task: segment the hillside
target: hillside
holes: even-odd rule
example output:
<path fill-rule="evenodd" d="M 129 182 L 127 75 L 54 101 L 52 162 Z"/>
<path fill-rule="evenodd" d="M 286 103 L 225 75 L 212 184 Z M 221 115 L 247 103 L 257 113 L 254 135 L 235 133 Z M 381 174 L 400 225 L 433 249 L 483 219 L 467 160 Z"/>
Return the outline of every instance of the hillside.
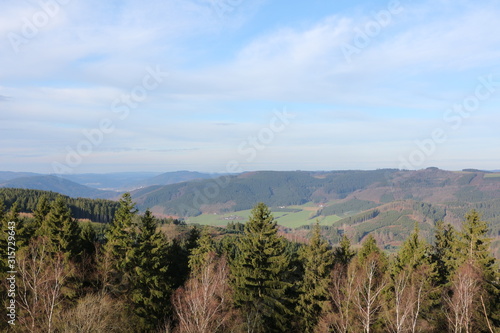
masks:
<path fill-rule="evenodd" d="M 490 222 L 491 235 L 495 237 L 500 233 L 500 173 L 476 171 L 451 172 L 433 168 L 418 171 L 380 170 L 371 171 L 293 172 L 252 172 L 210 180 L 195 181 L 166 186 L 155 186 L 132 192 L 132 196 L 142 210 L 150 207 L 157 215 L 184 217 L 187 222 L 222 226 L 232 222 L 244 222 L 254 204 L 261 201 L 270 206 L 279 224 L 291 228 L 309 225 L 317 220 L 328 229 L 333 243 L 345 232 L 358 242 L 371 232 L 387 247 L 398 246 L 413 229 L 415 222 L 419 222 L 422 234 L 430 240 L 435 221 L 442 220 L 458 225 L 467 211 L 474 208 L 483 213 L 484 219 Z"/>
<path fill-rule="evenodd" d="M 6 181 L 0 182 L 0 188 L 12 188 L 31 189 L 56 192 L 65 195 L 75 198 L 79 197 L 90 198 L 98 198 L 109 199 L 119 197 L 119 193 L 112 191 L 104 191 L 79 184 L 59 177 L 46 175 L 40 175 L 34 176 L 16 178 Z"/>

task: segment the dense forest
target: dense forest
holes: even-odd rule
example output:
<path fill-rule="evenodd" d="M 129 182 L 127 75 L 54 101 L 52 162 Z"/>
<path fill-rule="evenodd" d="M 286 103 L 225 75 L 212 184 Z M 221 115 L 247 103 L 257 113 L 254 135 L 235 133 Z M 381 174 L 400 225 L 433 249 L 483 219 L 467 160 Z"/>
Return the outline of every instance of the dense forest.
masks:
<path fill-rule="evenodd" d="M 2 224 L 2 257 L 2 278 L 1 293 L 5 314 L 0 330 L 17 332 L 256 332 L 494 332 L 500 328 L 500 297 L 498 265 L 490 250 L 488 224 L 476 209 L 465 212 L 460 228 L 437 220 L 430 243 L 421 236 L 418 224 L 396 253 L 389 255 L 379 247 L 374 237 L 366 236 L 361 246 L 355 249 L 346 235 L 341 236 L 338 245 L 332 247 L 322 235 L 319 224 L 310 227 L 307 242 L 291 242 L 283 236 L 268 206 L 262 203 L 255 205 L 246 223 L 231 222 L 226 229 L 209 227 L 199 228 L 175 223 L 163 224 L 148 210 L 140 215 L 130 195 L 126 192 L 120 200 L 110 224 L 81 223 L 72 215 L 74 203 L 61 196 L 38 195 L 35 203 L 12 202 L 6 194 L 0 202 L 0 220 Z M 30 215 L 20 215 L 20 206 L 31 209 Z M 421 204 L 418 209 L 427 211 L 432 208 Z M 438 218 L 443 212 L 436 210 L 431 213 Z M 372 214 L 383 214 L 375 209 Z"/>

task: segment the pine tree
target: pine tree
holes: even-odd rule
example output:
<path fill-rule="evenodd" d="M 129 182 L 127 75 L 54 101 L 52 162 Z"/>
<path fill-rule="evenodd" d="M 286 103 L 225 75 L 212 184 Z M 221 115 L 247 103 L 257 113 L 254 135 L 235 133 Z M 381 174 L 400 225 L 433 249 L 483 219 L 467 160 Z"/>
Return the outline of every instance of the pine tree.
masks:
<path fill-rule="evenodd" d="M 450 279 L 457 267 L 456 259 L 457 247 L 457 238 L 456 231 L 451 224 L 446 224 L 442 221 L 436 222 L 435 239 L 432 251 L 432 260 L 436 267 L 437 279 L 438 285 L 445 285 L 449 283 Z"/>
<path fill-rule="evenodd" d="M 412 271 L 423 265 L 430 265 L 430 248 L 425 240 L 420 239 L 419 235 L 419 231 L 418 224 L 415 224 L 414 230 L 407 240 L 403 244 L 403 245 L 396 255 L 393 265 L 393 269 L 392 273 L 395 275 L 399 273 L 403 270 Z"/>
<path fill-rule="evenodd" d="M 193 273 L 202 268 L 212 254 L 216 252 L 215 245 L 213 240 L 210 234 L 208 227 L 206 227 L 202 230 L 201 237 L 197 241 L 197 245 L 193 250 L 192 248 L 191 254 L 189 258 L 189 267 Z"/>
<path fill-rule="evenodd" d="M 342 267 L 347 267 L 351 260 L 354 256 L 355 255 L 355 251 L 351 249 L 351 243 L 349 238 L 344 234 L 341 239 L 339 246 L 334 249 L 334 262 L 337 266 L 337 264 L 344 266 Z"/>
<path fill-rule="evenodd" d="M 478 273 L 482 278 L 480 279 L 484 282 L 484 289 L 487 294 L 484 301 L 487 305 L 489 318 L 497 325 L 500 326 L 500 290 L 498 266 L 495 259 L 490 251 L 490 240 L 487 236 L 489 230 L 487 222 L 482 220 L 480 215 L 477 211 L 473 210 L 466 214 L 465 219 L 462 224 L 462 228 L 458 238 L 457 245 L 458 255 L 457 262 L 457 266 L 461 268 L 469 266 L 477 267 Z"/>
<path fill-rule="evenodd" d="M 304 275 L 299 287 L 299 296 L 297 310 L 300 316 L 303 329 L 305 333 L 312 333 L 322 312 L 327 309 L 329 291 L 330 275 L 333 264 L 333 254 L 327 241 L 321 235 L 321 228 L 317 222 L 313 229 L 313 233 L 308 246 L 302 247 L 299 251 L 299 257 L 303 264 Z"/>
<path fill-rule="evenodd" d="M 137 211 L 129 193 L 125 193 L 119 201 L 120 205 L 116 212 L 115 217 L 111 225 L 106 234 L 106 243 L 103 248 L 103 255 L 99 257 L 103 260 L 100 263 L 101 271 L 106 271 L 106 280 L 108 284 L 105 288 L 110 288 L 111 292 L 118 294 L 126 293 L 130 286 L 131 271 L 133 270 L 132 258 L 134 254 L 137 232 L 136 227 L 133 223 L 133 219 Z"/>
<path fill-rule="evenodd" d="M 290 284 L 286 282 L 286 274 L 289 264 L 289 260 L 285 254 L 285 240 L 277 234 L 277 224 L 267 206 L 260 202 L 253 209 L 250 217 L 245 226 L 245 233 L 239 243 L 239 256 L 232 264 L 232 273 L 234 278 L 235 296 L 235 302 L 237 306 L 243 309 L 247 316 L 247 329 L 256 332 L 284 332 L 287 328 L 287 317 L 289 313 L 286 294 Z"/>
<path fill-rule="evenodd" d="M 59 196 L 51 203 L 50 210 L 39 229 L 36 232 L 38 236 L 46 236 L 50 241 L 50 246 L 53 253 L 61 251 L 63 252 L 67 259 L 76 259 L 81 253 L 80 228 L 76 220 L 74 220 L 69 209 L 62 196 Z"/>
<path fill-rule="evenodd" d="M 42 225 L 50 210 L 50 204 L 46 195 L 42 195 L 39 199 L 36 208 L 33 212 L 33 213 L 35 224 L 36 229 L 39 229 Z"/>
<path fill-rule="evenodd" d="M 458 249 L 461 255 L 460 264 L 466 261 L 473 261 L 482 268 L 487 279 L 495 279 L 494 275 L 496 274 L 495 265 L 495 260 L 490 251 L 490 240 L 487 236 L 488 232 L 489 232 L 488 223 L 482 220 L 480 215 L 475 209 L 465 215 L 465 220 L 462 224 L 462 229 L 459 234 Z"/>
<path fill-rule="evenodd" d="M 169 309 L 169 300 L 171 288 L 167 273 L 169 267 L 168 254 L 168 243 L 165 237 L 161 231 L 157 230 L 157 221 L 152 215 L 150 211 L 146 210 L 138 229 L 137 245 L 132 260 L 134 266 L 131 279 L 132 285 L 130 296 L 131 300 L 134 305 L 134 311 L 141 320 L 142 326 L 144 328 L 152 329 L 161 323 Z"/>
<path fill-rule="evenodd" d="M 386 259 L 385 257 L 378 246 L 374 237 L 370 234 L 364 242 L 362 246 L 362 247 L 357 254 L 357 257 L 358 261 L 363 262 L 367 260 L 370 255 L 375 254 L 380 255 L 385 261 Z"/>

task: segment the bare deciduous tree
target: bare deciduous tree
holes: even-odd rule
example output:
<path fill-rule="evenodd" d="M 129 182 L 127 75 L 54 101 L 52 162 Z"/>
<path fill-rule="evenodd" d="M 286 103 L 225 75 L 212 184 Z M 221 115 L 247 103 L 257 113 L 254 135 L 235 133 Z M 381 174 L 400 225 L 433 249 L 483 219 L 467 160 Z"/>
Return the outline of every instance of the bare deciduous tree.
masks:
<path fill-rule="evenodd" d="M 459 267 L 452 281 L 450 292 L 444 296 L 444 300 L 446 307 L 445 313 L 448 321 L 450 332 L 459 333 L 470 333 L 474 332 L 474 323 L 477 310 L 481 308 L 480 303 L 482 286 L 481 285 L 482 277 L 480 271 L 473 262 L 467 262 Z"/>
<path fill-rule="evenodd" d="M 421 267 L 417 271 L 403 270 L 393 279 L 393 290 L 392 299 L 393 301 L 387 314 L 388 327 L 393 333 L 417 332 L 417 325 L 423 303 L 429 292 L 429 284 L 427 267 Z"/>
<path fill-rule="evenodd" d="M 333 328 L 334 332 L 345 333 L 352 331 L 353 315 L 353 301 L 355 289 L 355 277 L 354 270 L 350 270 L 348 271 L 346 266 L 342 264 L 336 264 L 332 272 L 332 284 L 330 290 L 330 297 L 331 311 L 324 313 L 318 324 L 316 331 L 319 333 L 322 332 L 330 332 Z"/>
<path fill-rule="evenodd" d="M 230 288 L 228 282 L 229 269 L 225 260 L 218 258 L 212 254 L 197 275 L 193 276 L 187 281 L 185 286 L 174 292 L 172 299 L 174 310 L 178 323 L 177 332 L 188 333 L 200 333 L 229 332 L 231 331 L 228 327 L 233 314 L 231 307 L 231 301 Z"/>
<path fill-rule="evenodd" d="M 376 321 L 382 304 L 380 295 L 387 285 L 387 280 L 385 275 L 380 266 L 380 261 L 377 254 L 374 255 L 370 255 L 364 263 L 356 268 L 355 277 L 355 290 L 353 300 L 355 309 L 357 310 L 357 315 L 362 326 L 362 330 L 366 333 L 370 333 L 372 325 Z"/>
<path fill-rule="evenodd" d="M 97 294 L 90 294 L 79 300 L 77 305 L 63 314 L 60 319 L 63 332 L 70 333 L 115 332 L 127 332 L 133 330 L 129 326 L 126 318 L 126 312 L 124 304 L 118 300 L 114 299 L 102 292 Z"/>
<path fill-rule="evenodd" d="M 65 259 L 63 253 L 57 253 L 53 254 L 49 250 L 48 240 L 44 237 L 39 237 L 31 241 L 26 251 L 20 253 L 18 265 L 18 271 L 21 282 L 19 286 L 19 297 L 18 302 L 20 307 L 24 313 L 20 318 L 20 324 L 24 326 L 27 331 L 32 332 L 52 332 L 54 329 L 54 320 L 57 308 L 62 300 L 62 289 L 65 282 L 72 273 L 72 267 Z"/>

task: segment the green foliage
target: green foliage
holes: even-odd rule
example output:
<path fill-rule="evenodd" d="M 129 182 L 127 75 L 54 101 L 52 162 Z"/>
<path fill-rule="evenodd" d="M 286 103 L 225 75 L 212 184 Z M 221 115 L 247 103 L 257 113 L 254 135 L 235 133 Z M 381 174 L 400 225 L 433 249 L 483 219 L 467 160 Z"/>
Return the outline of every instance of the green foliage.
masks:
<path fill-rule="evenodd" d="M 438 284 L 443 285 L 447 284 L 450 280 L 452 275 L 457 267 L 455 259 L 457 251 L 457 233 L 451 224 L 446 224 L 442 221 L 436 222 L 435 239 L 432 251 L 432 261 L 435 262 L 438 281 Z"/>
<path fill-rule="evenodd" d="M 250 330 L 252 325 L 255 332 L 283 332 L 287 327 L 287 316 L 290 312 L 286 295 L 291 285 L 286 282 L 286 276 L 289 265 L 289 260 L 285 254 L 286 244 L 283 238 L 277 235 L 277 225 L 268 207 L 261 203 L 255 206 L 249 219 L 245 226 L 245 235 L 241 237 L 238 245 L 240 253 L 236 260 L 232 264 L 232 273 L 234 278 L 235 298 L 236 305 L 251 315 L 253 319 L 246 323 Z"/>
<path fill-rule="evenodd" d="M 169 310 L 169 299 L 171 292 L 171 284 L 168 273 L 169 271 L 170 256 L 168 243 L 163 233 L 157 230 L 157 222 L 148 209 L 142 218 L 138 228 L 137 243 L 133 251 L 133 257 L 130 259 L 133 264 L 133 270 L 131 274 L 131 278 L 132 284 L 129 296 L 134 306 L 134 312 L 141 319 L 142 328 L 154 329 L 164 318 Z"/>
<path fill-rule="evenodd" d="M 109 289 L 112 293 L 119 294 L 127 292 L 130 286 L 130 277 L 133 267 L 132 258 L 134 243 L 137 236 L 137 231 L 133 223 L 134 216 L 136 215 L 137 211 L 129 193 L 125 193 L 119 201 L 120 205 L 116 213 L 115 217 L 106 234 L 106 242 L 103 248 L 104 253 L 102 257 L 111 260 L 110 281 Z"/>
<path fill-rule="evenodd" d="M 58 193 L 38 190 L 22 189 L 0 188 L 0 201 L 3 200 L 8 209 L 17 201 L 20 212 L 37 212 L 37 204 L 41 204 L 40 211 L 40 215 L 36 216 L 37 223 L 40 223 L 40 216 L 48 212 L 47 207 L 47 203 L 40 203 L 41 198 L 45 197 L 44 201 L 54 201 L 58 196 L 62 197 L 70 209 L 74 218 L 81 219 L 88 219 L 95 222 L 101 222 L 106 223 L 112 221 L 116 210 L 120 204 L 114 201 L 99 199 L 71 198 L 67 196 L 62 196 Z"/>
<path fill-rule="evenodd" d="M 328 304 L 327 302 L 329 291 L 330 274 L 333 266 L 333 254 L 327 242 L 321 236 L 321 230 L 318 223 L 313 227 L 313 235 L 307 246 L 302 247 L 299 251 L 299 258 L 303 265 L 304 274 L 302 280 L 299 285 L 299 297 L 297 303 L 297 310 L 301 319 L 301 326 L 306 333 L 313 333 L 322 311 L 326 310 Z"/>
<path fill-rule="evenodd" d="M 349 238 L 344 234 L 339 244 L 339 246 L 334 249 L 334 263 L 342 265 L 343 267 L 347 267 L 348 265 L 351 261 L 355 254 L 355 251 L 351 249 L 351 243 Z"/>
<path fill-rule="evenodd" d="M 191 254 L 189 258 L 189 267 L 193 273 L 200 270 L 207 261 L 209 259 L 210 255 L 216 252 L 214 242 L 210 234 L 208 226 L 202 230 L 201 237 L 196 241 L 197 245 L 193 250 L 192 248 Z"/>
<path fill-rule="evenodd" d="M 394 260 L 392 274 L 396 275 L 397 274 L 404 270 L 409 271 L 415 271 L 419 267 L 423 265 L 430 265 L 430 245 L 424 240 L 419 237 L 419 231 L 418 224 L 415 224 L 414 230 L 408 239 L 404 242 L 402 247 L 399 250 Z"/>
<path fill-rule="evenodd" d="M 75 258 L 81 254 L 81 240 L 80 236 L 81 230 L 77 222 L 73 218 L 71 212 L 63 198 L 59 196 L 51 203 L 49 211 L 42 223 L 40 227 L 36 232 L 37 236 L 43 236 L 47 237 L 54 252 L 63 252 L 68 257 Z"/>
<path fill-rule="evenodd" d="M 488 278 L 490 279 L 494 278 L 496 271 L 495 259 L 490 252 L 490 240 L 487 236 L 488 232 L 488 223 L 482 220 L 480 215 L 476 210 L 472 210 L 465 216 L 465 220 L 462 224 L 462 229 L 459 235 L 457 247 L 463 261 L 467 260 L 471 260 L 477 263 L 482 269 Z"/>
<path fill-rule="evenodd" d="M 326 207 L 322 209 L 320 214 L 324 216 L 336 215 L 340 215 L 348 213 L 355 213 L 373 208 L 379 205 L 370 201 L 356 199 L 352 199 L 345 202 L 334 204 Z"/>

